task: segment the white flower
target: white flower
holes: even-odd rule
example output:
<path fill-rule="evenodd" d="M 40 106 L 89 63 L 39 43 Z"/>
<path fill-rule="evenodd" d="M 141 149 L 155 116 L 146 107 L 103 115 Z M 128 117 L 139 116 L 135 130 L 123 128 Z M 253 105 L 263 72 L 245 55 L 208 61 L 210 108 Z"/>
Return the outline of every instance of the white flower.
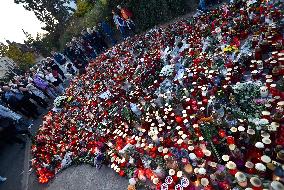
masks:
<path fill-rule="evenodd" d="M 206 178 L 201 178 L 201 185 L 205 187 L 208 186 L 209 182 L 210 181 Z"/>
<path fill-rule="evenodd" d="M 184 139 L 187 137 L 187 136 L 188 135 L 184 134 L 181 136 L 183 140 Z"/>
<path fill-rule="evenodd" d="M 199 174 L 204 175 L 206 174 L 206 169 L 204 168 L 199 168 L 198 171 Z"/>
<path fill-rule="evenodd" d="M 267 144 L 271 144 L 271 139 L 270 141 L 269 137 L 264 137 L 262 140 L 263 143 L 269 145 Z"/>
<path fill-rule="evenodd" d="M 243 182 L 247 181 L 247 179 L 244 173 L 240 172 L 237 172 L 235 175 L 235 179 L 236 178 L 238 182 Z"/>
<path fill-rule="evenodd" d="M 177 144 L 182 144 L 183 142 L 182 138 L 181 140 L 180 138 L 177 142 Z"/>
<path fill-rule="evenodd" d="M 163 147 L 159 147 L 158 150 L 158 152 L 163 152 Z"/>
<path fill-rule="evenodd" d="M 271 158 L 269 156 L 265 155 L 264 154 L 261 158 L 261 160 L 265 163 L 270 163 L 271 162 Z"/>
<path fill-rule="evenodd" d="M 264 125 L 262 126 L 269 124 L 269 121 L 266 119 L 260 119 L 259 121 L 259 125 Z"/>
<path fill-rule="evenodd" d="M 259 149 L 264 148 L 264 144 L 261 142 L 257 142 L 255 145 L 255 147 L 259 148 L 261 148 Z"/>
<path fill-rule="evenodd" d="M 155 178 L 151 181 L 153 181 L 153 185 L 154 183 L 155 185 L 158 184 L 159 180 L 158 178 Z"/>
<path fill-rule="evenodd" d="M 229 147 L 230 150 L 235 150 L 236 146 L 235 144 L 230 144 Z"/>
<path fill-rule="evenodd" d="M 226 162 L 229 161 L 230 157 L 227 155 L 223 155 L 222 158 L 222 160 Z"/>
<path fill-rule="evenodd" d="M 130 178 L 129 181 L 130 186 L 131 185 L 135 185 L 136 183 L 136 182 L 135 178 Z"/>
<path fill-rule="evenodd" d="M 262 111 L 262 115 L 269 116 L 270 114 L 270 112 L 268 111 Z"/>
<path fill-rule="evenodd" d="M 188 150 L 192 151 L 193 149 L 194 151 L 194 146 L 188 146 Z"/>
<path fill-rule="evenodd" d="M 264 164 L 260 163 L 256 163 L 255 166 L 255 168 L 259 171 L 265 171 L 266 170 L 266 166 Z"/>
<path fill-rule="evenodd" d="M 175 175 L 175 170 L 174 169 L 170 169 L 169 172 L 170 177 L 171 176 Z"/>
<path fill-rule="evenodd" d="M 269 138 L 270 136 L 270 134 L 266 132 L 262 131 L 261 134 L 262 137 L 265 138 Z"/>
<path fill-rule="evenodd" d="M 177 173 L 177 177 L 180 177 L 178 178 L 182 177 L 183 173 L 182 171 L 178 171 Z"/>
<path fill-rule="evenodd" d="M 195 154 L 194 153 L 190 153 L 189 156 L 189 157 L 191 160 L 195 160 L 197 158 Z"/>
<path fill-rule="evenodd" d="M 246 167 L 251 169 L 252 167 L 253 169 L 254 165 L 252 162 L 248 161 L 245 163 L 245 165 Z"/>
<path fill-rule="evenodd" d="M 238 129 L 235 127 L 233 127 L 229 130 L 232 130 L 230 131 L 234 133 L 237 132 Z"/>
<path fill-rule="evenodd" d="M 226 164 L 226 167 L 229 169 L 235 169 L 236 168 L 236 164 L 234 162 L 230 161 Z"/>
<path fill-rule="evenodd" d="M 207 150 L 204 150 L 203 153 L 206 154 L 204 155 L 208 157 L 211 156 L 211 151 Z"/>
<path fill-rule="evenodd" d="M 168 152 L 168 148 L 164 148 L 163 151 L 164 155 L 165 154 Z"/>
<path fill-rule="evenodd" d="M 216 168 L 217 167 L 217 163 L 215 162 L 211 162 L 209 163 L 208 163 L 211 167 Z"/>
<path fill-rule="evenodd" d="M 248 129 L 247 132 L 248 134 L 253 135 L 255 134 L 255 130 L 251 129 Z"/>
<path fill-rule="evenodd" d="M 242 132 L 246 130 L 245 129 L 243 126 L 239 126 L 238 129 L 241 133 Z"/>

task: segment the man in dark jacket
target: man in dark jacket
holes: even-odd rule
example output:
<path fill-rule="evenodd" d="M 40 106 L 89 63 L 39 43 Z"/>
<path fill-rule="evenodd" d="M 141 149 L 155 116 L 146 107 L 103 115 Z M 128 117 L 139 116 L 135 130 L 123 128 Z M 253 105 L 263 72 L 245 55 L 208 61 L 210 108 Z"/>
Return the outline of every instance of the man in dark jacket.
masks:
<path fill-rule="evenodd" d="M 55 61 L 61 65 L 64 65 L 67 61 L 64 55 L 60 53 L 53 51 L 51 53 Z"/>
<path fill-rule="evenodd" d="M 66 78 L 63 71 L 61 69 L 55 62 L 54 60 L 49 57 L 47 57 L 47 67 L 50 67 L 51 68 L 53 72 L 60 74 L 63 80 L 67 79 Z"/>
<path fill-rule="evenodd" d="M 110 26 L 107 22 L 103 21 L 99 23 L 98 24 L 98 28 L 112 44 L 113 45 L 117 44 L 116 43 L 116 41 L 113 36 L 113 32 Z"/>
<path fill-rule="evenodd" d="M 30 98 L 25 96 L 20 92 L 12 91 L 10 87 L 8 86 L 3 86 L 2 89 L 4 92 L 2 96 L 2 100 L 14 111 L 16 112 L 20 112 L 28 117 L 37 118 L 38 114 L 39 115 L 36 105 L 35 105 L 28 99 Z"/>

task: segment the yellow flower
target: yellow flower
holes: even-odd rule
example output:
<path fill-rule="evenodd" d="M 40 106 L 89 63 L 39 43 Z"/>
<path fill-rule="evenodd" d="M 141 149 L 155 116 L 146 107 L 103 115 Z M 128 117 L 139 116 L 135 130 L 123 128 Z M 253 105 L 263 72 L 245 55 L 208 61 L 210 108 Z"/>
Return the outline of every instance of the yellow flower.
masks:
<path fill-rule="evenodd" d="M 67 102 L 70 102 L 72 100 L 73 96 L 69 96 L 71 97 L 68 97 Z"/>

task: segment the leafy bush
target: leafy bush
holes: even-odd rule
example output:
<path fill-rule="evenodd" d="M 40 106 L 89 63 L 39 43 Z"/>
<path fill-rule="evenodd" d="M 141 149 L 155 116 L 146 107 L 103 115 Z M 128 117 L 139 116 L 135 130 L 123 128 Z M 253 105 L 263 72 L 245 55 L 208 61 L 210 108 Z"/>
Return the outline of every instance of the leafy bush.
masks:
<path fill-rule="evenodd" d="M 35 54 L 32 52 L 25 52 L 15 45 L 13 44 L 8 45 L 0 44 L 2 52 L 1 51 L 2 56 L 6 56 L 13 60 L 13 61 L 17 63 L 17 65 L 21 71 L 25 71 L 29 69 L 31 66 L 35 64 Z"/>
<path fill-rule="evenodd" d="M 75 13 L 75 15 L 79 17 L 83 16 L 92 9 L 93 5 L 91 1 L 89 0 L 77 0 L 77 9 Z"/>

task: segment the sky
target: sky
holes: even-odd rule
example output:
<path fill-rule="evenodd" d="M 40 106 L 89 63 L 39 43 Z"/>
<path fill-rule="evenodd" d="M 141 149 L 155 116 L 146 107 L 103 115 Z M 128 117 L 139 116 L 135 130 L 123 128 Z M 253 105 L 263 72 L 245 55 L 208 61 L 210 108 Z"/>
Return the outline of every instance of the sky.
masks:
<path fill-rule="evenodd" d="M 41 27 L 44 26 L 36 17 L 32 11 L 28 11 L 20 4 L 16 4 L 15 5 L 14 0 L 0 0 L 0 42 L 4 42 L 7 40 L 14 41 L 20 43 L 24 42 L 25 38 L 26 39 L 24 34 L 22 30 L 23 29 L 30 34 L 35 37 L 38 33 L 42 33 Z"/>

